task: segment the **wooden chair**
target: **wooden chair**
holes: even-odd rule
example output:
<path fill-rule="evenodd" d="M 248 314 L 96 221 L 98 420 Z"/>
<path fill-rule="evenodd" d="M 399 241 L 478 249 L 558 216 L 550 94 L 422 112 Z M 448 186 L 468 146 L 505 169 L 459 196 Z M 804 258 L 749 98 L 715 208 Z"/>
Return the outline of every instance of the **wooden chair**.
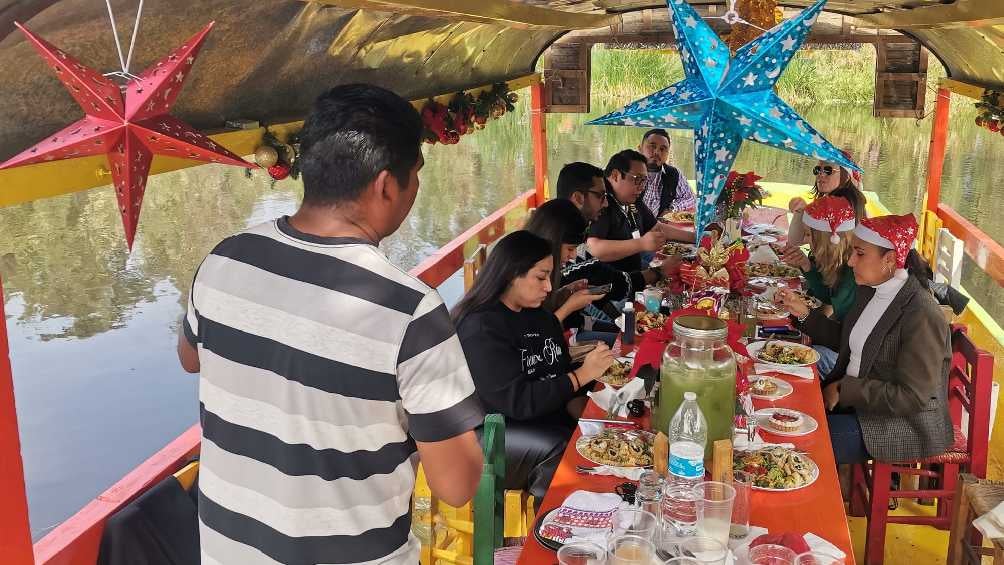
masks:
<path fill-rule="evenodd" d="M 464 268 L 464 289 L 466 293 L 473 285 L 476 277 L 485 263 L 487 258 L 487 246 L 484 244 L 479 244 L 472 256 L 464 261 L 463 270 Z"/>
<path fill-rule="evenodd" d="M 983 556 L 992 556 L 994 565 L 1004 565 L 1004 545 L 994 540 L 990 549 L 982 547 L 982 537 L 977 531 L 969 532 L 974 519 L 990 511 L 1004 500 L 1004 482 L 981 480 L 968 473 L 962 473 L 956 493 L 948 552 L 947 565 L 980 564 Z"/>
<path fill-rule="evenodd" d="M 868 517 L 865 556 L 866 565 L 879 565 L 883 560 L 886 527 L 887 523 L 930 525 L 947 530 L 951 525 L 952 502 L 961 469 L 983 479 L 986 474 L 989 437 L 990 405 L 993 380 L 993 356 L 987 352 L 977 348 L 961 327 L 955 327 L 952 338 L 953 357 L 948 380 L 948 403 L 955 434 L 955 443 L 943 454 L 915 461 L 893 462 L 876 461 L 854 466 L 851 505 L 851 515 Z M 935 516 L 888 516 L 889 498 L 928 498 L 937 500 L 937 512 Z M 925 477 L 936 480 L 937 488 L 890 491 L 892 473 Z M 963 432 L 961 427 L 963 410 L 969 413 L 969 428 Z"/>

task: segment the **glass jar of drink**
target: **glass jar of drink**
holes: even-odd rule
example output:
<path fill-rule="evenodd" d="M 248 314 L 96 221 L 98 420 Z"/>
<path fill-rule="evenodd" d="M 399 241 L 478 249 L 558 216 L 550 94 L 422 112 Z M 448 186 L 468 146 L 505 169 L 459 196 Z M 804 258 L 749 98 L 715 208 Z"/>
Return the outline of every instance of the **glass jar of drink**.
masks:
<path fill-rule="evenodd" d="M 667 346 L 662 361 L 658 411 L 655 415 L 654 425 L 658 431 L 667 431 L 671 419 L 683 401 L 684 392 L 696 392 L 698 404 L 708 424 L 707 444 L 705 454 L 711 456 L 713 442 L 722 439 L 732 439 L 735 410 L 736 364 L 734 354 L 726 342 L 728 329 L 726 321 L 705 316 L 680 316 L 674 320 L 673 327 L 674 338 Z"/>

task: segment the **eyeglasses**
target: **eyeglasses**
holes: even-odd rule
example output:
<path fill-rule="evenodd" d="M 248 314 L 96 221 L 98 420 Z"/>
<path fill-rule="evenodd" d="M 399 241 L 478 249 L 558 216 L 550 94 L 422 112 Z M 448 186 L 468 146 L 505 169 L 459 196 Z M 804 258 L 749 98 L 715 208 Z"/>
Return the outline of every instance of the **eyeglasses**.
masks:
<path fill-rule="evenodd" d="M 833 174 L 835 170 L 832 166 L 829 165 L 819 166 L 818 165 L 813 168 L 813 175 L 818 176 L 821 172 L 829 176 Z"/>
<path fill-rule="evenodd" d="M 647 178 L 647 175 L 639 174 L 635 174 L 628 171 L 622 171 L 622 174 L 626 177 L 631 178 L 636 186 L 640 186 L 643 185 Z"/>
<path fill-rule="evenodd" d="M 586 192 L 599 198 L 601 202 L 606 201 L 607 197 L 607 193 L 604 191 L 596 191 L 588 190 L 584 192 Z"/>

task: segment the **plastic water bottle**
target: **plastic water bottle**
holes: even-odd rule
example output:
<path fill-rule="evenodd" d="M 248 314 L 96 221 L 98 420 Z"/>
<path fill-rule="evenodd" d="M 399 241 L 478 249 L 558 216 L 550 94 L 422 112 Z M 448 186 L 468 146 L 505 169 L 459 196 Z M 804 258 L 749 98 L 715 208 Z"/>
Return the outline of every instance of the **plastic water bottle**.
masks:
<path fill-rule="evenodd" d="M 672 418 L 668 429 L 669 451 L 668 469 L 670 474 L 669 480 L 675 483 L 685 482 L 694 484 L 703 481 L 705 472 L 704 465 L 704 457 L 707 441 L 708 424 L 697 402 L 697 395 L 693 392 L 684 392 L 684 401 Z"/>
<path fill-rule="evenodd" d="M 636 325 L 636 315 L 633 302 L 628 301 L 623 308 L 623 312 L 624 326 L 621 341 L 624 344 L 634 344 Z"/>

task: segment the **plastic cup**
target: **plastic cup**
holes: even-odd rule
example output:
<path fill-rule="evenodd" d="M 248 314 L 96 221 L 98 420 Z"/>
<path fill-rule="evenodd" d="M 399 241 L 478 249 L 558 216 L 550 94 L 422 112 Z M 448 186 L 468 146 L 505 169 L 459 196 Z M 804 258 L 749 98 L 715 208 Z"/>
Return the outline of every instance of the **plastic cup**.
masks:
<path fill-rule="evenodd" d="M 696 506 L 697 510 L 697 535 L 714 539 L 723 545 L 727 545 L 730 534 L 732 513 L 736 492 L 735 488 L 728 484 L 715 481 L 706 481 L 693 486 L 693 493 L 698 497 Z"/>
<path fill-rule="evenodd" d="M 694 558 L 702 565 L 724 565 L 728 555 L 728 550 L 726 545 L 713 538 L 703 536 L 699 536 L 685 540 L 679 545 L 681 556 L 690 557 Z"/>
<path fill-rule="evenodd" d="M 826 553 L 818 552 L 806 552 L 797 556 L 795 560 L 795 565 L 844 565 L 844 559 Z"/>
<path fill-rule="evenodd" d="M 629 508 L 621 508 L 614 514 L 611 520 L 612 536 L 630 535 L 637 536 L 647 540 L 654 540 L 659 526 L 659 521 L 657 517 L 651 513 L 636 507 Z"/>
<path fill-rule="evenodd" d="M 697 513 L 696 506 L 698 498 L 691 485 L 670 483 L 665 487 L 662 499 L 662 514 L 664 526 L 673 527 L 678 536 L 688 536 L 696 534 Z"/>
<path fill-rule="evenodd" d="M 784 546 L 773 544 L 762 544 L 749 548 L 749 561 L 751 565 L 794 565 L 796 555 L 794 551 Z"/>
<path fill-rule="evenodd" d="M 664 565 L 701 565 L 700 561 L 694 558 L 690 557 L 675 557 L 664 561 L 663 562 Z"/>
<path fill-rule="evenodd" d="M 734 471 L 732 487 L 734 488 L 736 493 L 732 511 L 730 534 L 730 538 L 735 539 L 744 539 L 749 533 L 749 522 L 751 510 L 751 495 L 753 476 L 743 471 Z"/>
<path fill-rule="evenodd" d="M 651 313 L 658 313 L 662 302 L 663 294 L 661 290 L 657 288 L 646 288 L 643 292 L 644 303 L 647 311 Z"/>
<path fill-rule="evenodd" d="M 598 545 L 590 542 L 579 541 L 566 544 L 559 549 L 557 553 L 558 562 L 562 565 L 605 565 L 607 560 L 607 553 L 605 549 Z"/>
<path fill-rule="evenodd" d="M 611 538 L 609 546 L 609 563 L 616 565 L 650 565 L 655 557 L 655 549 L 654 545 L 650 540 L 634 535 L 616 535 Z"/>

